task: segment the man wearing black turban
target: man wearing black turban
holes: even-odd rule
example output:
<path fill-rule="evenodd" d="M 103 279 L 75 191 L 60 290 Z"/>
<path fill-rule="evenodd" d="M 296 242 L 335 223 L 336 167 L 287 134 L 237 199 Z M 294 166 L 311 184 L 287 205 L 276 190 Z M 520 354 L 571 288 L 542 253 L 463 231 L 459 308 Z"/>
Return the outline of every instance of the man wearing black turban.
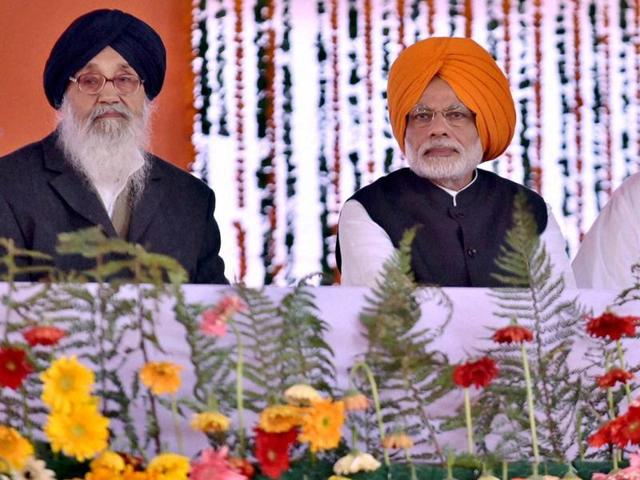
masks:
<path fill-rule="evenodd" d="M 53 47 L 44 69 L 44 88 L 48 101 L 58 112 L 59 122 L 55 131 L 42 140 L 22 148 L 0 159 L 0 237 L 13 239 L 18 247 L 43 252 L 52 256 L 55 266 L 64 270 L 86 269 L 92 266 L 79 257 L 59 255 L 55 249 L 58 234 L 99 225 L 109 237 L 118 237 L 141 244 L 151 251 L 172 256 L 182 264 L 193 283 L 227 283 L 224 273 L 224 264 L 219 255 L 220 235 L 214 215 L 215 195 L 203 182 L 146 151 L 149 118 L 153 100 L 161 91 L 166 67 L 166 52 L 161 38 L 148 24 L 133 16 L 118 10 L 96 10 L 78 18 L 65 30 Z M 33 275 L 24 280 L 37 280 Z"/>

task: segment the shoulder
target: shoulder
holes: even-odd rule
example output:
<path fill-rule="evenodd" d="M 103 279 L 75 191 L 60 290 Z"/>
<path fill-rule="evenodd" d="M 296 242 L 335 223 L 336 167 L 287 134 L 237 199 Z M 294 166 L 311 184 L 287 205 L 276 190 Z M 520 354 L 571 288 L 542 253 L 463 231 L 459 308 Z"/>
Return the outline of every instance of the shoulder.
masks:
<path fill-rule="evenodd" d="M 23 172 L 28 165 L 36 163 L 40 165 L 44 156 L 44 150 L 46 145 L 50 144 L 55 145 L 54 133 L 50 135 L 36 142 L 24 146 L 4 156 L 0 157 L 0 172 L 7 174 L 11 172 Z"/>
<path fill-rule="evenodd" d="M 538 207 L 546 206 L 543 198 L 537 193 L 529 188 L 511 180 L 507 179 L 487 170 L 478 168 L 478 179 L 483 182 L 493 186 L 493 187 L 506 192 L 510 192 L 514 194 L 521 193 L 525 194 L 528 200 L 533 203 Z"/>
<path fill-rule="evenodd" d="M 358 199 L 358 198 L 362 199 L 374 194 L 392 189 L 396 189 L 412 180 L 412 177 L 418 177 L 408 168 L 402 168 L 379 178 L 370 184 L 358 190 L 351 198 Z"/>
<path fill-rule="evenodd" d="M 212 190 L 207 184 L 190 173 L 150 153 L 149 155 L 152 166 L 151 176 L 158 175 L 169 180 L 173 190 L 181 190 L 185 193 L 206 196 L 212 195 Z"/>

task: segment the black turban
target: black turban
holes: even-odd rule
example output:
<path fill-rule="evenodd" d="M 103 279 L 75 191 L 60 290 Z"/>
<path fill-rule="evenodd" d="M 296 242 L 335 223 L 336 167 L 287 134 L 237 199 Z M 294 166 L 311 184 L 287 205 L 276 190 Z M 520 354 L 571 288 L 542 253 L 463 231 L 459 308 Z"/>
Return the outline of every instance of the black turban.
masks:
<path fill-rule="evenodd" d="M 81 69 L 104 48 L 110 46 L 122 56 L 144 81 L 145 94 L 152 100 L 161 90 L 164 79 L 166 64 L 166 51 L 160 36 L 148 24 L 133 16 L 118 10 L 99 9 L 88 13 L 75 20 L 63 33 L 54 46 L 46 63 L 44 71 L 44 89 L 49 102 L 55 108 L 59 108 L 71 76 Z"/>

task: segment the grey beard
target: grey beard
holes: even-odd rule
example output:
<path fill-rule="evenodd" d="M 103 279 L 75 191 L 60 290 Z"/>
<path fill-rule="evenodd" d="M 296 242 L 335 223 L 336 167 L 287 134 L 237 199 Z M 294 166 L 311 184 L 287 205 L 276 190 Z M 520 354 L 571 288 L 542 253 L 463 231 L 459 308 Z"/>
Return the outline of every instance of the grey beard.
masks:
<path fill-rule="evenodd" d="M 482 160 L 483 150 L 479 137 L 476 142 L 468 149 L 464 149 L 458 142 L 433 140 L 425 142 L 419 147 L 415 153 L 413 149 L 407 148 L 406 155 L 409 167 L 416 175 L 432 180 L 449 180 L 463 177 L 463 176 L 472 172 Z M 426 159 L 423 154 L 429 149 L 437 146 L 454 146 L 460 153 L 458 158 L 452 157 L 437 157 Z"/>
<path fill-rule="evenodd" d="M 116 197 L 128 185 L 130 199 L 133 203 L 142 193 L 146 182 L 149 162 L 145 151 L 148 141 L 148 128 L 151 111 L 150 103 L 145 101 L 142 116 L 134 117 L 127 107 L 120 104 L 110 105 L 98 105 L 86 121 L 80 123 L 76 118 L 70 104 L 65 98 L 59 112 L 59 142 L 71 164 L 88 182 L 96 191 L 110 214 Z M 109 118 L 97 120 L 96 117 L 110 111 L 117 111 L 123 114 L 126 118 Z"/>

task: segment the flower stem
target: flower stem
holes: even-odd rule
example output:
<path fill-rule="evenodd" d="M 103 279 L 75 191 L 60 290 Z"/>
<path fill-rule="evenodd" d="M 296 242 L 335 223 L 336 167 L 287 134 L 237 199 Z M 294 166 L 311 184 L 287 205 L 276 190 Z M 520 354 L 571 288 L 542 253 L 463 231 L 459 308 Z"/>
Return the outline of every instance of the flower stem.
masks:
<path fill-rule="evenodd" d="M 414 465 L 408 449 L 406 448 L 404 449 L 405 455 L 405 457 L 410 470 L 411 480 L 417 480 L 417 476 L 415 468 L 415 465 Z"/>
<path fill-rule="evenodd" d="M 521 352 L 522 356 L 527 396 L 527 401 L 529 413 L 529 417 L 531 432 L 534 461 L 533 466 L 533 477 L 539 477 L 539 470 L 538 470 L 540 459 L 539 455 L 537 435 L 533 397 L 531 376 L 529 366 L 528 358 L 525 345 L 522 342 L 521 347 Z"/>
<path fill-rule="evenodd" d="M 621 340 L 619 338 L 616 342 L 617 352 L 618 358 L 620 365 L 621 370 L 625 370 L 624 354 L 623 353 Z M 624 385 L 627 399 L 629 406 L 632 402 L 631 393 L 630 387 L 628 382 L 625 382 Z"/>
<path fill-rule="evenodd" d="M 468 387 L 464 389 L 464 395 L 465 417 L 466 419 L 467 433 L 468 453 L 473 456 L 474 452 L 473 429 L 472 423 L 471 408 L 470 400 L 469 389 Z"/>
<path fill-rule="evenodd" d="M 375 408 L 381 443 L 384 437 L 384 424 L 382 418 L 381 408 L 379 396 L 376 382 L 372 372 L 368 365 L 364 362 L 357 362 L 352 368 L 350 375 L 351 378 L 359 368 L 364 371 L 371 388 Z M 387 467 L 391 466 L 388 452 L 386 447 L 383 445 L 384 462 Z"/>
<path fill-rule="evenodd" d="M 29 412 L 28 397 L 28 393 L 26 387 L 23 385 L 21 388 L 22 395 L 23 413 L 23 421 L 26 427 L 28 439 L 33 443 L 33 431 L 32 424 L 30 420 Z"/>
<path fill-rule="evenodd" d="M 241 334 L 235 322 L 230 319 L 229 323 L 232 327 L 237 340 L 238 352 L 237 351 L 236 374 L 236 407 L 238 419 L 238 431 L 239 455 L 243 460 L 246 456 L 244 419 L 243 412 L 244 408 L 243 393 L 243 359 L 244 349 Z"/>
<path fill-rule="evenodd" d="M 607 387 L 607 400 L 610 419 L 613 420 L 616 416 L 614 403 L 613 398 L 613 391 L 611 387 Z M 613 471 L 618 471 L 618 450 L 614 447 L 612 451 L 612 459 Z M 609 357 L 608 351 L 605 355 L 605 370 L 609 370 L 610 366 Z"/>
<path fill-rule="evenodd" d="M 176 438 L 178 449 L 179 454 L 184 455 L 184 441 L 181 429 L 180 424 L 177 406 L 177 396 L 173 395 L 171 403 L 171 407 L 172 415 L 174 423 Z"/>

